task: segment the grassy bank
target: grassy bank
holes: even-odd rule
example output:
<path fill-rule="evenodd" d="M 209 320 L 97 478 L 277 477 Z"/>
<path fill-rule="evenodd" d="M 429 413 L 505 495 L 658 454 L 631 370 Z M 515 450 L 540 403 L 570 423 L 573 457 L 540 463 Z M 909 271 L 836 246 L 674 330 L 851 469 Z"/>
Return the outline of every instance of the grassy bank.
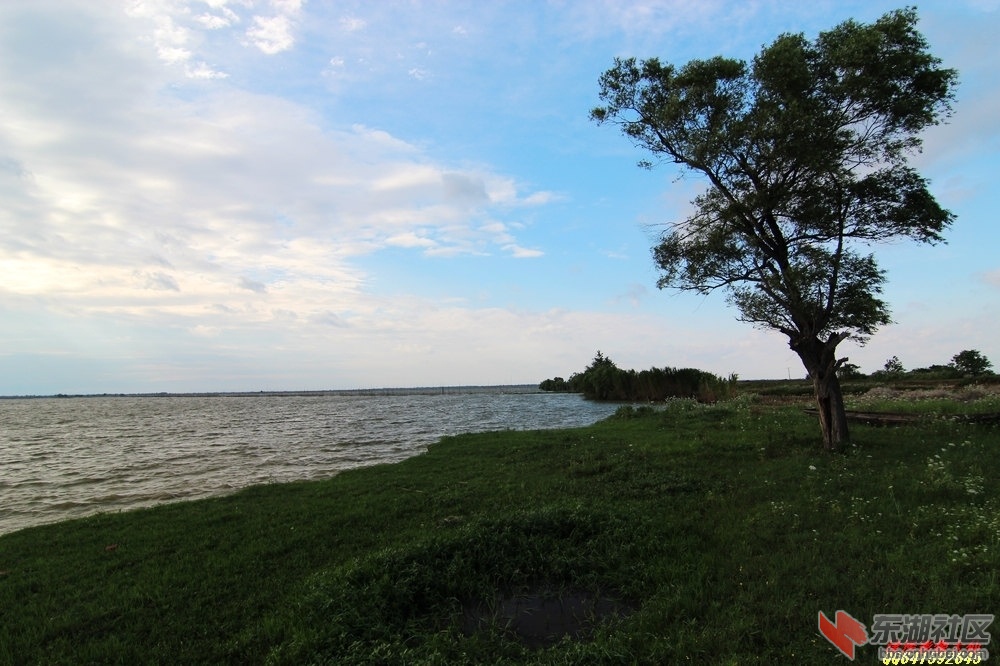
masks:
<path fill-rule="evenodd" d="M 0 664 L 157 663 L 678 663 L 848 663 L 816 630 L 817 611 L 845 610 L 868 624 L 875 613 L 994 613 L 1000 600 L 1000 429 L 943 419 L 894 428 L 854 426 L 855 447 L 845 454 L 825 455 L 817 447 L 818 426 L 795 405 L 766 406 L 746 398 L 709 407 L 680 401 L 661 411 L 622 409 L 617 417 L 589 428 L 556 431 L 488 433 L 447 438 L 424 454 L 400 463 L 347 472 L 327 481 L 254 487 L 231 496 L 39 527 L 0 537 Z"/>

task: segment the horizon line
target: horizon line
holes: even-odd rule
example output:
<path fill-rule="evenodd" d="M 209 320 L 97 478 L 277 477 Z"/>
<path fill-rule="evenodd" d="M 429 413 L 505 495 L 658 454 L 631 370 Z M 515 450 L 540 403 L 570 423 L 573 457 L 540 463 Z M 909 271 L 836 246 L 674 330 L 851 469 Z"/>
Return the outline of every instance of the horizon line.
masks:
<path fill-rule="evenodd" d="M 402 393 L 467 392 L 508 389 L 520 389 L 523 393 L 527 389 L 543 392 L 538 387 L 539 383 L 518 383 L 510 384 L 435 385 L 336 389 L 245 390 L 229 391 L 154 391 L 132 392 L 59 393 L 45 394 L 20 394 L 0 395 L 0 399 L 86 398 L 95 397 L 215 397 L 287 396 L 356 395 L 385 395 L 393 392 Z"/>

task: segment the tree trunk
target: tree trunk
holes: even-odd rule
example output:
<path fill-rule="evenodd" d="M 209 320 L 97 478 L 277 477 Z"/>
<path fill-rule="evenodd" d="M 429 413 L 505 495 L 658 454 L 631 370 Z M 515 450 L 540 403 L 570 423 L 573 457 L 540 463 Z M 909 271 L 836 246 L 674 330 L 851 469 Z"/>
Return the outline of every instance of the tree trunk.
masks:
<path fill-rule="evenodd" d="M 842 361 L 837 361 L 835 355 L 836 347 L 842 339 L 839 335 L 834 335 L 825 343 L 817 339 L 813 339 L 789 345 L 798 354 L 813 383 L 814 392 L 822 434 L 824 448 L 831 451 L 841 449 L 849 443 L 850 439 L 843 397 L 836 371 Z"/>

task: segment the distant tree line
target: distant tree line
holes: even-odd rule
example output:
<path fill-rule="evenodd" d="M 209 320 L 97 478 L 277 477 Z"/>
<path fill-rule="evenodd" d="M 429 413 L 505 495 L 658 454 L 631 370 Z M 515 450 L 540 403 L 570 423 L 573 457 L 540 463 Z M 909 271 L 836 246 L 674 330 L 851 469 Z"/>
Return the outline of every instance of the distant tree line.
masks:
<path fill-rule="evenodd" d="M 896 379 L 904 377 L 931 379 L 957 379 L 993 377 L 992 364 L 987 357 L 977 350 L 965 350 L 953 356 L 949 364 L 936 364 L 921 368 L 906 370 L 898 356 L 893 356 L 886 361 L 883 368 L 872 373 L 870 377 L 874 379 Z M 865 378 L 856 364 L 844 363 L 838 370 L 838 374 L 844 378 Z"/>
<path fill-rule="evenodd" d="M 655 402 L 673 398 L 693 398 L 703 402 L 711 402 L 732 397 L 736 387 L 737 377 L 734 373 L 727 379 L 694 368 L 652 368 L 641 371 L 620 369 L 611 359 L 598 351 L 592 362 L 584 371 L 575 373 L 567 380 L 561 377 L 547 379 L 540 383 L 539 388 L 544 391 L 581 393 L 586 399 L 609 401 Z"/>

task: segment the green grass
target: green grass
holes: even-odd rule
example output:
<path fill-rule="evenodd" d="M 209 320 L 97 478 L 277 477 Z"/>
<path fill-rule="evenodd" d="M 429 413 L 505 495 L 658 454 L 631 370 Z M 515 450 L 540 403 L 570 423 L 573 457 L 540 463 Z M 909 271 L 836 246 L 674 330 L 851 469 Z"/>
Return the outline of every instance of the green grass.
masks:
<path fill-rule="evenodd" d="M 326 481 L 259 486 L 225 497 L 36 527 L 0 537 L 0 664 L 271 663 L 275 664 L 626 663 L 848 663 L 816 630 L 817 612 L 843 610 L 869 624 L 874 613 L 994 613 L 1000 596 L 1000 444 L 1000 429 L 945 420 L 891 428 L 853 426 L 854 447 L 842 454 L 823 454 L 817 445 L 818 425 L 795 406 L 771 407 L 747 398 L 707 407 L 680 400 L 661 410 L 623 408 L 615 418 L 584 429 L 476 434 L 447 438 L 420 456 L 395 464 L 350 471 Z M 467 629 L 469 608 L 498 608 L 502 599 L 527 594 L 606 597 L 620 602 L 623 612 L 587 627 L 580 638 L 531 649 L 506 630 L 503 618 Z"/>

